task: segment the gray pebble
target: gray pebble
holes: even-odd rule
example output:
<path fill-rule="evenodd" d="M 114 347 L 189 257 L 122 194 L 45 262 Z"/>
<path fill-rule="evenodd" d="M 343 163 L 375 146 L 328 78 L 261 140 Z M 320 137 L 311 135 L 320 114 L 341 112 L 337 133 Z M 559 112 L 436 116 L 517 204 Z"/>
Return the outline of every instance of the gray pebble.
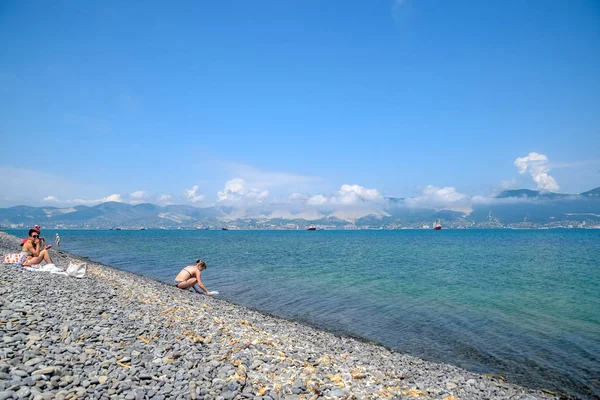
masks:
<path fill-rule="evenodd" d="M 14 369 L 16 370 L 11 371 L 11 375 L 17 376 L 20 377 L 26 377 L 30 375 L 26 372 L 22 370 Z"/>
<path fill-rule="evenodd" d="M 426 394 L 421 398 L 442 399 L 452 394 L 463 399 L 550 399 L 549 395 L 506 383 L 494 383 L 490 378 L 470 373 L 449 365 L 431 363 L 352 339 L 334 336 L 293 322 L 281 320 L 230 304 L 220 299 L 196 296 L 152 280 L 98 265 L 88 260 L 89 273 L 81 280 L 0 267 L 0 294 L 0 398 L 44 399 L 48 398 L 125 399 L 240 399 L 278 399 L 297 400 L 299 396 L 329 398 L 349 397 L 375 399 L 386 386 L 417 388 Z M 19 240 L 0 231 L 0 253 L 18 247 Z M 72 256 L 51 250 L 57 266 L 67 265 Z M 341 373 L 346 389 L 339 388 L 327 378 Z M 318 385 L 320 395 L 304 385 L 309 380 Z M 285 383 L 280 389 L 274 389 L 273 376 Z M 85 302 L 80 297 L 81 289 L 86 292 Z M 231 379 L 236 372 L 241 378 Z M 347 380 L 350 370 L 354 378 Z M 192 335 L 203 339 L 191 340 Z"/>
<path fill-rule="evenodd" d="M 328 395 L 334 397 L 341 397 L 346 396 L 346 394 L 343 390 L 339 389 L 336 389 L 329 392 Z"/>
<path fill-rule="evenodd" d="M 27 398 L 30 396 L 31 392 L 30 388 L 23 386 L 25 387 L 21 387 L 16 393 L 16 394 L 20 399 L 23 398 Z"/>
<path fill-rule="evenodd" d="M 14 398 L 12 397 L 16 394 L 15 393 L 14 391 L 3 391 L 1 392 L 0 393 L 0 400 L 4 400 Z"/>
<path fill-rule="evenodd" d="M 237 391 L 235 392 L 231 391 L 228 391 L 221 393 L 221 395 L 224 400 L 230 400 L 234 398 L 238 392 Z"/>

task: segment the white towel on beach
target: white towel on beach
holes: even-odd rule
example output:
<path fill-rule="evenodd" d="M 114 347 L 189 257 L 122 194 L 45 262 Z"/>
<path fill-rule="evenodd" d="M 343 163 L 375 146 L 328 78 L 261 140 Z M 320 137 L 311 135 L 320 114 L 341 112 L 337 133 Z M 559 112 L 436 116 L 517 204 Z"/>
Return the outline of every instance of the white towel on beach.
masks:
<path fill-rule="evenodd" d="M 48 272 L 65 276 L 68 276 L 66 272 L 52 263 L 50 264 L 41 265 L 38 269 L 38 271 L 44 272 Z"/>

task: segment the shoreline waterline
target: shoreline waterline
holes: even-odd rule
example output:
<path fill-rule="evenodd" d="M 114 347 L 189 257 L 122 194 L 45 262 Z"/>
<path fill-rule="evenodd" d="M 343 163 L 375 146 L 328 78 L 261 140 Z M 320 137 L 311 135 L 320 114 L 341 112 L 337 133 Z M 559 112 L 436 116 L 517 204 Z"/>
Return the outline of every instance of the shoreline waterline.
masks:
<path fill-rule="evenodd" d="M 9 385 L 0 386 L 6 392 L 39 388 L 39 393 L 48 392 L 63 396 L 86 397 L 94 393 L 122 394 L 130 398 L 169 397 L 179 393 L 192 398 L 242 398 L 250 396 L 305 398 L 371 398 L 411 396 L 422 398 L 532 398 L 552 398 L 547 393 L 517 386 L 492 377 L 472 373 L 450 365 L 433 363 L 350 338 L 337 336 L 299 323 L 275 317 L 218 299 L 182 291 L 162 282 L 88 260 L 88 275 L 82 280 L 38 272 L 31 273 L 9 265 L 2 266 L 2 313 L 0 323 L 5 347 L 0 354 L 0 371 Z M 52 251 L 57 265 L 82 258 Z M 17 243 L 17 239 L 0 233 L 0 243 Z M 35 376 L 45 376 L 47 380 L 37 378 L 32 387 L 27 386 Z M 0 245 L 0 252 L 10 250 L 10 246 Z M 57 297 L 62 301 L 43 301 Z"/>

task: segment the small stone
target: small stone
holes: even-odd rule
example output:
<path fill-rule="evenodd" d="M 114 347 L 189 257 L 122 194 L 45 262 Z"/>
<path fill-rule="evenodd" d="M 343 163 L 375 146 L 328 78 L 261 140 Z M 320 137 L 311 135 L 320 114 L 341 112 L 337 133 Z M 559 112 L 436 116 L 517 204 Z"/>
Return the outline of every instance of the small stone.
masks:
<path fill-rule="evenodd" d="M 234 398 L 236 396 L 237 392 L 230 391 L 226 391 L 220 394 L 223 398 L 225 400 L 230 400 Z"/>
<path fill-rule="evenodd" d="M 55 367 L 49 367 L 41 369 L 40 369 L 33 372 L 32 375 L 51 375 L 57 371 L 57 368 Z"/>
<path fill-rule="evenodd" d="M 37 357 L 25 362 L 24 366 L 34 366 L 42 362 L 43 360 L 41 358 L 37 358 Z"/>
<path fill-rule="evenodd" d="M 28 387 L 22 386 L 16 393 L 16 395 L 20 398 L 27 398 L 30 396 L 31 392 L 30 388 Z"/>
<path fill-rule="evenodd" d="M 337 389 L 330 391 L 328 394 L 333 397 L 341 397 L 346 396 L 346 394 L 343 390 L 339 389 Z"/>
<path fill-rule="evenodd" d="M 15 393 L 14 391 L 3 391 L 1 392 L 0 393 L 0 400 L 4 400 L 12 398 Z"/>
<path fill-rule="evenodd" d="M 143 400 L 145 397 L 146 393 L 144 389 L 138 388 L 134 390 L 135 395 L 135 399 L 138 400 Z"/>
<path fill-rule="evenodd" d="M 467 381 L 467 385 L 468 384 L 472 386 L 476 385 L 476 380 L 474 379 L 468 379 Z"/>
<path fill-rule="evenodd" d="M 446 382 L 446 387 L 448 390 L 452 390 L 456 388 L 457 386 L 457 384 L 453 382 Z"/>
<path fill-rule="evenodd" d="M 258 368 L 264 363 L 260 360 L 257 360 L 253 361 L 249 368 L 251 370 L 253 370 Z"/>

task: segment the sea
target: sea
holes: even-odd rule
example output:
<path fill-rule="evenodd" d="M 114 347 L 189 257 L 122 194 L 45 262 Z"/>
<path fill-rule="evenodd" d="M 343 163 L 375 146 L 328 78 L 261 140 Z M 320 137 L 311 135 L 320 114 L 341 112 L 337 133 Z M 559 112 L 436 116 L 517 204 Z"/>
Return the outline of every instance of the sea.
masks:
<path fill-rule="evenodd" d="M 209 266 L 202 276 L 208 290 L 219 292 L 219 298 L 273 315 L 307 324 L 336 334 L 354 337 L 428 360 L 452 364 L 474 372 L 491 374 L 528 387 L 546 389 L 567 397 L 588 399 L 600 398 L 600 230 L 568 229 L 527 230 L 357 230 L 353 231 L 159 230 L 47 230 L 42 234 L 52 243 L 55 231 L 61 235 L 61 249 L 121 269 L 171 284 L 180 269 L 201 257 Z M 25 230 L 8 232 L 20 236 L 27 236 Z"/>

